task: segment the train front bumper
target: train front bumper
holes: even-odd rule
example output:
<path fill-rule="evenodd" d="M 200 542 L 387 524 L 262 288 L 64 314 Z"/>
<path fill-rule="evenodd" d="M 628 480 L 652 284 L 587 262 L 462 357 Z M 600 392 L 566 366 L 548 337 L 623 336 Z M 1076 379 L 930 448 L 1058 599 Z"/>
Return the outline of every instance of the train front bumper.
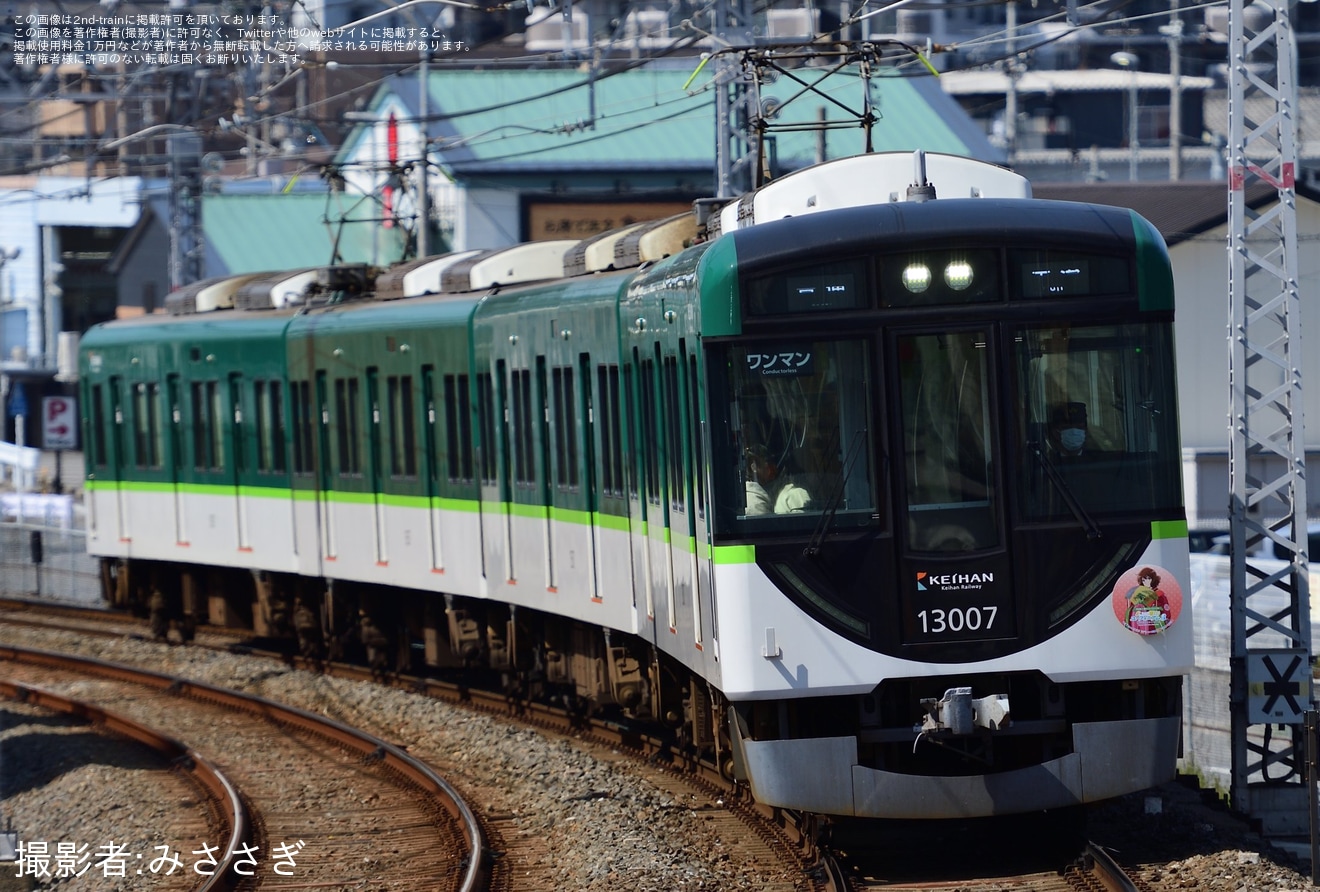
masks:
<path fill-rule="evenodd" d="M 1080 723 L 1072 725 L 1073 753 L 1032 767 L 992 774 L 964 776 L 924 776 L 893 773 L 859 765 L 855 736 L 758 741 L 745 738 L 736 719 L 731 722 L 736 759 L 759 803 L 815 813 L 876 818 L 919 819 L 969 818 L 1067 807 L 1111 798 L 1164 783 L 1173 777 L 1180 738 L 1179 717 Z"/>

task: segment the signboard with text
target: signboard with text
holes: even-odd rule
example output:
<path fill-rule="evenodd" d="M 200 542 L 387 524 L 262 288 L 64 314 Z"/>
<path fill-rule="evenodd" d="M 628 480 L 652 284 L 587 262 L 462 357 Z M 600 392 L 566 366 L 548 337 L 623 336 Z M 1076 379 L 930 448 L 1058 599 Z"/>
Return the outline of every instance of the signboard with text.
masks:
<path fill-rule="evenodd" d="M 43 448 L 49 450 L 72 450 L 77 448 L 77 432 L 78 424 L 76 400 L 69 397 L 57 396 L 42 398 Z"/>

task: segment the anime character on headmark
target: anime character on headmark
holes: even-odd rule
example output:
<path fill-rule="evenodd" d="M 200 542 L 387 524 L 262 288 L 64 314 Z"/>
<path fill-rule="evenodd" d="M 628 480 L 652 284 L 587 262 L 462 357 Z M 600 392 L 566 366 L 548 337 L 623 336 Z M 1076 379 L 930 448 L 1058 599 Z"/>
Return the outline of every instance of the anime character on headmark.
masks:
<path fill-rule="evenodd" d="M 1152 567 L 1142 567 L 1137 574 L 1137 584 L 1127 595 L 1127 603 L 1123 624 L 1129 629 L 1140 634 L 1147 635 L 1165 631 L 1172 621 L 1171 608 L 1169 598 L 1160 588 L 1161 577 Z"/>

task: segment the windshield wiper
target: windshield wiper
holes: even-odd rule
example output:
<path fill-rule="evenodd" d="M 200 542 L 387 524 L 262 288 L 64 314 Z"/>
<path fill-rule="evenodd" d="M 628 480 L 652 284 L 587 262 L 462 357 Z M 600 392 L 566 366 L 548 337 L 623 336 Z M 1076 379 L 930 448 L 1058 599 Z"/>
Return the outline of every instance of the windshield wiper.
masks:
<path fill-rule="evenodd" d="M 839 482 L 832 493 L 803 553 L 807 557 L 816 557 L 824 538 L 831 528 L 832 522 L 842 502 L 846 486 L 859 453 L 859 448 L 863 440 L 864 429 L 857 429 L 846 454 Z"/>
<path fill-rule="evenodd" d="M 1033 441 L 1028 444 L 1047 476 L 1062 498 L 1066 506 L 1085 531 L 1088 539 L 1094 540 L 1102 537 L 1102 531 L 1077 498 L 1058 469 L 1044 452 L 1038 441 Z"/>

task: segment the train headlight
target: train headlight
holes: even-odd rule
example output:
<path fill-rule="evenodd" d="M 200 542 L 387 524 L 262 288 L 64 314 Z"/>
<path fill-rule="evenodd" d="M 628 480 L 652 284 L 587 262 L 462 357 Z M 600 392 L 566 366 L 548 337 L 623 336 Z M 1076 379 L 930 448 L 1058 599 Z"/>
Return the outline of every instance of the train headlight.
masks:
<path fill-rule="evenodd" d="M 947 285 L 955 291 L 963 291 L 971 285 L 973 278 L 973 271 L 970 263 L 966 261 L 951 261 L 944 270 L 944 278 Z"/>
<path fill-rule="evenodd" d="M 922 263 L 911 263 L 903 270 L 902 281 L 905 288 L 912 293 L 921 293 L 928 289 L 932 278 L 930 268 Z"/>

